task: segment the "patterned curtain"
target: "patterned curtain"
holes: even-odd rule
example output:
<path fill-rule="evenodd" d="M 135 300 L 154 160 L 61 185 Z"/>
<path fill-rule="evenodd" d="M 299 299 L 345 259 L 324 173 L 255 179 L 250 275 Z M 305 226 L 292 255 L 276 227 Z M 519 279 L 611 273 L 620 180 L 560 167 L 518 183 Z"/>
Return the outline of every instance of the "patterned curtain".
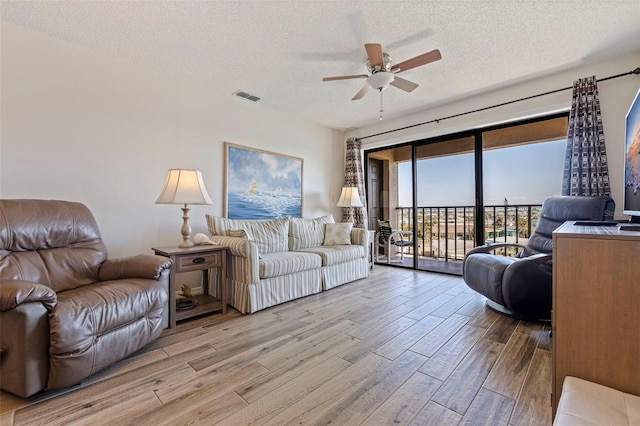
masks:
<path fill-rule="evenodd" d="M 361 153 L 361 140 L 354 138 L 349 138 L 346 142 L 346 155 L 344 185 L 346 187 L 357 187 L 363 207 L 356 207 L 352 208 L 354 212 L 353 217 L 354 227 L 367 228 L 368 219 L 367 216 L 367 206 L 364 182 L 363 163 Z M 344 207 L 342 221 L 348 221 L 350 216 L 349 207 Z"/>
<path fill-rule="evenodd" d="M 592 76 L 587 78 L 574 81 L 572 102 L 569 120 L 567 143 L 562 188 L 562 195 L 584 195 L 588 196 L 605 195 L 610 195 L 610 185 L 603 127 L 598 94 L 596 78 Z"/>

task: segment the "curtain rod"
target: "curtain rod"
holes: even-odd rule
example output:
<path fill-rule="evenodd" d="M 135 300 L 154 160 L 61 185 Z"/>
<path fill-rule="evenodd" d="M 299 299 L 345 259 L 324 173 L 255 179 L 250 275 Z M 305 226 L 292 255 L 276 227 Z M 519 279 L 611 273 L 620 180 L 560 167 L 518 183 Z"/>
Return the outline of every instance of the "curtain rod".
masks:
<path fill-rule="evenodd" d="M 498 107 L 551 94 L 571 89 L 574 87 L 572 86 L 562 88 L 550 91 L 522 98 L 506 102 L 469 111 L 448 116 L 442 118 L 436 119 L 391 130 L 386 131 L 379 133 L 357 138 L 361 140 L 386 134 L 408 129 L 419 126 L 432 123 L 438 123 L 444 120 L 479 112 Z M 631 71 L 595 80 L 597 82 L 601 82 L 629 75 L 633 74 L 638 75 L 640 74 L 640 66 Z"/>

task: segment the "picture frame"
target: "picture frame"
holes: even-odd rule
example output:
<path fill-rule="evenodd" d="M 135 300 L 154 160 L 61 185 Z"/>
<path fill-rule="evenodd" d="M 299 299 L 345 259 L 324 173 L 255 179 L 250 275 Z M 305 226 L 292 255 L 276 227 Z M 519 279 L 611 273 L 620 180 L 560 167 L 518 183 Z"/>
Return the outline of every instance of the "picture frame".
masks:
<path fill-rule="evenodd" d="M 273 152 L 225 142 L 225 150 L 224 215 L 230 219 L 274 219 L 288 216 L 302 218 L 303 194 L 303 159 Z"/>

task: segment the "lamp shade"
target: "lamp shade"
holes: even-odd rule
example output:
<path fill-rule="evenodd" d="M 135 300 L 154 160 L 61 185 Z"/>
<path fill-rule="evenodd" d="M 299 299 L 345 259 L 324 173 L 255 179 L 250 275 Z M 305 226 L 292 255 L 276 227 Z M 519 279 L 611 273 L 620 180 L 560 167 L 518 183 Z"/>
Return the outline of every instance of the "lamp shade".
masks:
<path fill-rule="evenodd" d="M 164 188 L 155 203 L 158 204 L 191 204 L 200 205 L 213 204 L 208 194 L 204 185 L 201 172 L 197 170 L 177 169 L 169 169 Z"/>
<path fill-rule="evenodd" d="M 363 207 L 359 194 L 357 187 L 343 187 L 340 198 L 336 206 L 339 207 Z"/>

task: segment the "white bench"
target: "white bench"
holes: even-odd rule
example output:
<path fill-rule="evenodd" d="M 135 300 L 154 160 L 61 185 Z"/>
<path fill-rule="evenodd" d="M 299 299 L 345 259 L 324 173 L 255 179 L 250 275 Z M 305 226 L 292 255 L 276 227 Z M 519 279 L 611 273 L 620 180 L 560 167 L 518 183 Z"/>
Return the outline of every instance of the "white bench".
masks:
<path fill-rule="evenodd" d="M 592 425 L 613 426 L 617 425 L 632 426 L 640 426 L 640 396 L 629 394 L 599 384 L 569 376 L 564 379 L 562 391 L 553 426 L 581 426 Z"/>

